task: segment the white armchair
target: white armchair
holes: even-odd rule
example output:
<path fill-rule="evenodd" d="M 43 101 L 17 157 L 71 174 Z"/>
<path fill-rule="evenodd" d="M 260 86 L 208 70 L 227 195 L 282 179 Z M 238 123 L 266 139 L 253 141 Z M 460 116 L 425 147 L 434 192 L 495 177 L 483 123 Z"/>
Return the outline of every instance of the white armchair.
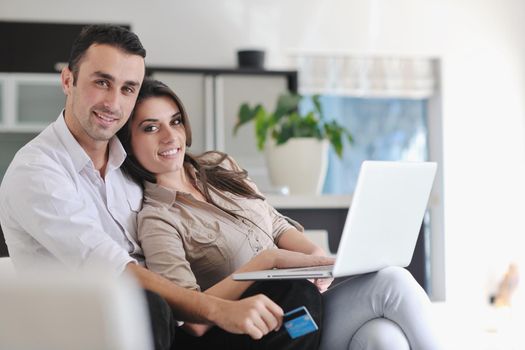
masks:
<path fill-rule="evenodd" d="M 14 268 L 12 264 L 11 259 L 7 257 L 0 257 L 0 277 L 6 275 L 10 275 L 14 274 Z"/>
<path fill-rule="evenodd" d="M 149 350 L 153 348 L 146 302 L 142 291 L 131 277 L 116 278 L 103 271 L 78 272 L 54 271 L 44 270 L 34 274 L 19 275 L 15 273 L 9 258 L 0 258 L 0 349 L 5 349 L 104 350 Z"/>

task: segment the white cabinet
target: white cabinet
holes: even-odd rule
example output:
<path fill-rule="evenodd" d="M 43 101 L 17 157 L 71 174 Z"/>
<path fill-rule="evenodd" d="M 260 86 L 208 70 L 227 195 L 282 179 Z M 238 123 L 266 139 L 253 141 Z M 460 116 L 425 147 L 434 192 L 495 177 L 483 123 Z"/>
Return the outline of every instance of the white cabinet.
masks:
<path fill-rule="evenodd" d="M 57 117 L 64 105 L 65 98 L 61 88 L 60 79 L 60 74 L 34 73 L 2 73 L 0 76 L 0 132 L 39 132 L 57 118 Z"/>

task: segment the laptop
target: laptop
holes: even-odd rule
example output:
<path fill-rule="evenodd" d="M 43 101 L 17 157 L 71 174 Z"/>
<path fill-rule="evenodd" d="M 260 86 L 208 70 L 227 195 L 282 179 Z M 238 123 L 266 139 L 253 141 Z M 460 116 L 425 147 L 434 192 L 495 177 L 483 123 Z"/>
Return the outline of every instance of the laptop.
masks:
<path fill-rule="evenodd" d="M 437 163 L 431 162 L 364 161 L 361 167 L 351 205 L 344 226 L 334 265 L 302 268 L 274 269 L 233 274 L 233 280 L 297 279 L 316 278 L 332 278 L 374 272 L 389 266 L 407 267 L 411 261 L 428 202 L 437 167 Z"/>

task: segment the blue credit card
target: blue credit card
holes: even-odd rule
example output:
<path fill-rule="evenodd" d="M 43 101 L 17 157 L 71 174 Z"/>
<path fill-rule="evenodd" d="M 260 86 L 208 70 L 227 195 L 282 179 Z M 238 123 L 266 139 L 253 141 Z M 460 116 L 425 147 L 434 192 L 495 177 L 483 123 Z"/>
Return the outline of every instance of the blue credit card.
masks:
<path fill-rule="evenodd" d="M 318 327 L 308 311 L 304 306 L 303 306 L 287 312 L 283 316 L 283 323 L 285 328 L 292 339 L 294 339 L 304 335 L 318 330 Z"/>

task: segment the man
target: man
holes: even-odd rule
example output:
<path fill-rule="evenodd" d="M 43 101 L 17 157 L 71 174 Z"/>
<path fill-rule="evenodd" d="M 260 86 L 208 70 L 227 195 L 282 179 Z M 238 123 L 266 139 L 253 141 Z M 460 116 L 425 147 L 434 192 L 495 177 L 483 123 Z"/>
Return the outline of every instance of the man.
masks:
<path fill-rule="evenodd" d="M 148 293 L 156 347 L 169 349 L 173 340 L 174 319 L 215 324 L 231 333 L 247 334 L 256 340 L 281 326 L 283 310 L 266 296 L 258 295 L 238 301 L 229 301 L 180 288 L 143 267 L 142 251 L 136 240 L 136 214 L 141 207 L 142 190 L 125 177 L 119 168 L 126 156 L 122 146 L 114 134 L 125 124 L 134 106 L 145 72 L 145 51 L 136 35 L 120 27 L 106 26 L 89 26 L 84 29 L 73 45 L 68 67 L 64 68 L 61 75 L 62 88 L 66 96 L 65 109 L 55 122 L 19 151 L 7 171 L 0 187 L 0 220 L 14 265 L 19 269 L 27 269 L 46 263 L 58 263 L 74 269 L 103 264 L 117 274 L 127 271 L 133 274 L 145 289 L 155 293 Z"/>

